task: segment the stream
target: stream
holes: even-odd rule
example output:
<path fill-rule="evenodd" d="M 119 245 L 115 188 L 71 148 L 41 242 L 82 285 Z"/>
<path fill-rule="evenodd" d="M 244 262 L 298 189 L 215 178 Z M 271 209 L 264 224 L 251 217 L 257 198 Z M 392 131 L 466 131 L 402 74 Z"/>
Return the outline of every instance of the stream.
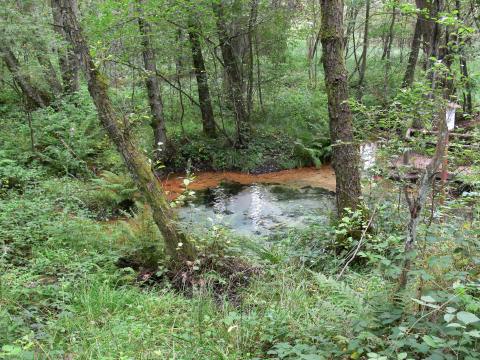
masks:
<path fill-rule="evenodd" d="M 335 175 L 333 169 L 329 164 L 317 168 L 302 168 L 257 175 L 234 172 L 205 172 L 197 174 L 194 181 L 189 185 L 189 190 L 195 190 L 195 196 L 177 210 L 180 220 L 189 231 L 204 231 L 212 228 L 212 225 L 221 225 L 240 235 L 249 236 L 267 236 L 293 228 L 301 228 L 309 225 L 328 222 L 331 214 L 335 209 Z M 174 199 L 184 190 L 183 181 L 184 177 L 176 175 L 162 182 L 163 186 L 170 198 Z M 375 164 L 376 144 L 366 144 L 361 147 L 363 174 Z"/>

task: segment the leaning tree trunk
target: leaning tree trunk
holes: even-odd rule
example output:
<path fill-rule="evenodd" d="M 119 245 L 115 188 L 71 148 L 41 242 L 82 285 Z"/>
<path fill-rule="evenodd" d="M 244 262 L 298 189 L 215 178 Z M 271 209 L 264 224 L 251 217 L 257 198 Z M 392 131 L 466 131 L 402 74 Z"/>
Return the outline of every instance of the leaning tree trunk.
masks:
<path fill-rule="evenodd" d="M 208 82 L 208 75 L 206 71 L 205 64 L 200 41 L 198 28 L 194 20 L 192 19 L 189 24 L 189 29 L 188 31 L 192 54 L 194 69 L 196 77 L 199 101 L 202 118 L 203 131 L 208 137 L 215 138 L 216 136 L 216 129 L 213 110 Z"/>
<path fill-rule="evenodd" d="M 415 71 L 418 59 L 421 42 L 422 32 L 422 25 L 423 21 L 422 16 L 418 13 L 415 28 L 412 40 L 410 52 L 406 70 L 404 77 L 402 86 L 406 88 L 412 86 L 414 79 L 415 75 Z"/>
<path fill-rule="evenodd" d="M 167 149 L 167 139 L 163 106 L 160 90 L 159 81 L 157 75 L 156 58 L 152 43 L 152 33 L 150 23 L 143 17 L 143 0 L 137 0 L 139 16 L 138 21 L 139 29 L 141 36 L 142 53 L 146 75 L 146 85 L 151 113 L 151 126 L 153 130 L 154 137 L 153 150 L 155 165 L 162 161 L 163 157 L 162 151 Z"/>
<path fill-rule="evenodd" d="M 59 49 L 58 52 L 59 63 L 63 85 L 63 90 L 65 94 L 71 94 L 79 90 L 79 63 L 71 46 L 67 46 L 66 49 Z M 61 4 L 63 0 L 51 0 L 52 13 L 53 17 L 53 24 L 54 30 L 63 40 L 67 41 L 66 34 L 64 28 L 64 21 L 61 9 Z M 73 10 L 77 15 L 78 11 L 77 0 L 72 0 Z"/>
<path fill-rule="evenodd" d="M 354 142 L 352 116 L 348 102 L 348 81 L 344 58 L 343 0 L 321 0 L 322 15 L 321 36 L 323 55 L 323 63 L 328 100 L 328 106 L 330 122 L 330 133 L 333 151 L 333 165 L 336 176 L 336 187 L 337 209 L 340 216 L 344 213 L 344 209 L 349 208 L 354 210 L 360 205 L 361 188 L 359 166 L 359 148 Z"/>
<path fill-rule="evenodd" d="M 195 256 L 195 249 L 178 227 L 173 213 L 167 201 L 162 187 L 148 163 L 147 159 L 133 142 L 122 126 L 123 122 L 115 112 L 108 94 L 108 86 L 105 79 L 98 70 L 90 54 L 88 45 L 72 7 L 72 0 L 62 0 L 61 10 L 63 15 L 65 32 L 75 52 L 83 64 L 88 85 L 88 89 L 97 109 L 99 118 L 104 128 L 122 156 L 137 186 L 151 208 L 154 220 L 164 239 L 166 252 L 177 265 L 179 260 L 192 260 Z"/>
<path fill-rule="evenodd" d="M 6 44 L 0 43 L 0 55 L 3 59 L 7 67 L 11 73 L 13 78 L 20 88 L 23 94 L 27 100 L 30 106 L 36 108 L 42 108 L 48 106 L 49 100 L 48 96 L 39 89 L 34 85 L 33 85 L 30 77 L 22 72 L 20 64 L 18 60 L 13 52 Z"/>
<path fill-rule="evenodd" d="M 243 81 L 238 60 L 235 54 L 233 46 L 226 25 L 224 16 L 223 2 L 213 3 L 213 9 L 216 15 L 217 28 L 222 56 L 226 74 L 227 74 L 229 96 L 233 106 L 237 130 L 237 143 L 240 147 L 246 145 L 250 131 L 249 118 L 245 102 L 243 91 Z"/>

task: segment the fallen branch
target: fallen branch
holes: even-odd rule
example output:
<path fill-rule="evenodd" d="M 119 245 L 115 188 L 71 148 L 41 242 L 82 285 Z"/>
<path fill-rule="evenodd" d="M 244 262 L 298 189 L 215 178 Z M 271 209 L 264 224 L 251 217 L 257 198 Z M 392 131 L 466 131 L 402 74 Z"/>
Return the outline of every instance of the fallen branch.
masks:
<path fill-rule="evenodd" d="M 437 135 L 438 137 L 439 131 L 432 131 L 424 129 L 422 129 L 408 128 L 406 132 L 405 138 L 407 139 L 411 139 L 414 135 L 414 133 L 418 133 L 426 135 Z M 450 138 L 451 137 L 457 137 L 465 139 L 472 139 L 475 137 L 471 134 L 455 133 L 449 133 Z"/>

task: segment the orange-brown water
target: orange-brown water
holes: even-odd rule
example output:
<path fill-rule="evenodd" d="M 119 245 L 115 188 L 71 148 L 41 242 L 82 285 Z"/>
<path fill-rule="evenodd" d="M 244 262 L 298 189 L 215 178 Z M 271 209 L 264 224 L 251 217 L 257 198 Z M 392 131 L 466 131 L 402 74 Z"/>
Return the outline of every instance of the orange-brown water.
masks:
<path fill-rule="evenodd" d="M 287 170 L 263 174 L 252 174 L 237 172 L 202 172 L 195 174 L 195 179 L 188 187 L 193 190 L 202 190 L 217 187 L 222 182 L 236 182 L 245 185 L 259 183 L 278 184 L 301 188 L 307 186 L 322 188 L 335 192 L 335 175 L 333 169 L 330 165 L 325 165 L 319 168 L 310 167 Z M 162 180 L 162 184 L 170 199 L 173 199 L 184 191 L 183 179 L 185 175 L 174 174 L 176 175 L 171 175 L 166 179 Z"/>

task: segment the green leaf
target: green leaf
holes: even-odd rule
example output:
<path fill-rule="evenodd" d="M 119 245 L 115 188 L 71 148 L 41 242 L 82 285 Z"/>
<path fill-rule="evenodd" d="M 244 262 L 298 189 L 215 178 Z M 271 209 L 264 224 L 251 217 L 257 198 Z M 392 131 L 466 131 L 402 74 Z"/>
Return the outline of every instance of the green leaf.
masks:
<path fill-rule="evenodd" d="M 480 338 L 480 331 L 478 330 L 474 330 L 470 331 L 464 333 L 472 337 L 476 338 Z"/>
<path fill-rule="evenodd" d="M 433 303 L 437 302 L 437 300 L 430 296 L 423 296 L 422 295 L 421 300 L 428 303 Z"/>
<path fill-rule="evenodd" d="M 465 328 L 465 326 L 458 323 L 450 323 L 446 326 L 448 327 L 459 328 Z"/>
<path fill-rule="evenodd" d="M 408 354 L 405 352 L 401 353 L 400 352 L 397 356 L 397 359 L 399 360 L 403 360 L 407 358 Z"/>
<path fill-rule="evenodd" d="M 467 325 L 475 322 L 480 321 L 480 317 L 479 319 L 475 314 L 468 312 L 462 311 L 458 313 L 457 314 L 457 318 L 462 322 Z"/>
<path fill-rule="evenodd" d="M 322 360 L 325 359 L 319 356 L 320 355 L 312 354 L 307 354 L 305 355 L 301 355 L 301 359 L 306 360 Z"/>
<path fill-rule="evenodd" d="M 429 346 L 433 348 L 437 348 L 438 346 L 437 342 L 430 336 L 428 335 L 426 335 L 422 337 L 423 341 Z"/>
<path fill-rule="evenodd" d="M 452 321 L 455 317 L 455 315 L 453 314 L 448 313 L 444 315 L 444 319 L 447 323 L 448 322 Z"/>

